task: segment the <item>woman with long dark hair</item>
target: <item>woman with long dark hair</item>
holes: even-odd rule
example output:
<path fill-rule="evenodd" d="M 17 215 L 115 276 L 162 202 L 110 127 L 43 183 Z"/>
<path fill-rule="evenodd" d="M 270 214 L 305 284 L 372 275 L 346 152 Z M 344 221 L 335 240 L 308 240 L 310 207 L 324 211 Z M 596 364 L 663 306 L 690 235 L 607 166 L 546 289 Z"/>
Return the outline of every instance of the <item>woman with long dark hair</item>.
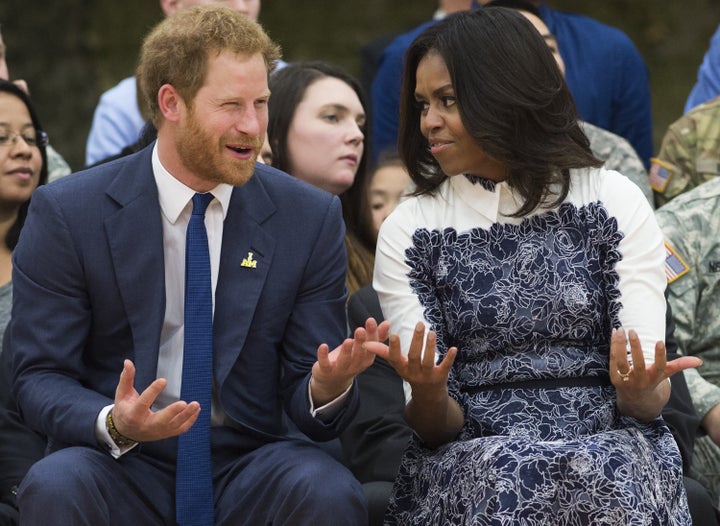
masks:
<path fill-rule="evenodd" d="M 0 244 L 0 342 L 10 316 L 10 311 L 12 300 L 12 252 L 16 245 L 26 217 L 31 195 L 38 186 L 46 183 L 48 176 L 46 151 L 47 137 L 26 92 L 12 82 L 0 80 L 0 236 L 3 240 Z"/>
<path fill-rule="evenodd" d="M 580 127 L 573 99 L 552 55 L 533 26 L 518 12 L 498 7 L 453 15 L 425 30 L 407 50 L 402 91 L 399 150 L 418 192 L 398 206 L 382 225 L 377 245 L 374 282 L 385 317 L 393 329 L 388 351 L 380 350 L 407 384 L 409 397 L 404 417 L 416 433 L 403 457 L 385 524 L 549 525 L 620 524 L 686 525 L 690 523 L 677 444 L 659 415 L 670 394 L 669 376 L 701 362 L 689 356 L 665 362 L 664 238 L 641 191 L 619 173 L 600 168 Z"/>
<path fill-rule="evenodd" d="M 269 85 L 272 94 L 269 105 L 268 139 L 272 153 L 272 166 L 340 197 L 347 231 L 348 270 L 347 285 L 350 294 L 371 282 L 375 245 L 375 237 L 367 195 L 366 160 L 368 156 L 367 115 L 365 96 L 358 81 L 340 67 L 324 61 L 295 62 L 272 74 Z"/>

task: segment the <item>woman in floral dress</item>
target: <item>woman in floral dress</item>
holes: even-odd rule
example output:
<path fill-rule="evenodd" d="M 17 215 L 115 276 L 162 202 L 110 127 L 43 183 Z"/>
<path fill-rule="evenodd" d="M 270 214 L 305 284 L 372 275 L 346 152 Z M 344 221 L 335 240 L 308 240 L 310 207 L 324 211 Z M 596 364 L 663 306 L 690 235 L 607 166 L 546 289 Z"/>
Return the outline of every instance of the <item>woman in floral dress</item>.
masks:
<path fill-rule="evenodd" d="M 388 350 L 377 349 L 406 381 L 410 396 L 405 417 L 416 434 L 404 455 L 385 524 L 450 525 L 690 525 L 678 448 L 659 414 L 670 394 L 669 376 L 701 362 L 689 356 L 665 363 L 665 285 L 663 237 L 640 190 L 623 175 L 601 168 L 580 128 L 574 103 L 557 65 L 536 29 L 518 12 L 496 7 L 453 15 L 425 30 L 408 49 L 401 100 L 400 152 L 418 189 L 416 196 L 400 204 L 382 226 L 378 242 L 374 283 L 385 315 L 394 331 Z"/>

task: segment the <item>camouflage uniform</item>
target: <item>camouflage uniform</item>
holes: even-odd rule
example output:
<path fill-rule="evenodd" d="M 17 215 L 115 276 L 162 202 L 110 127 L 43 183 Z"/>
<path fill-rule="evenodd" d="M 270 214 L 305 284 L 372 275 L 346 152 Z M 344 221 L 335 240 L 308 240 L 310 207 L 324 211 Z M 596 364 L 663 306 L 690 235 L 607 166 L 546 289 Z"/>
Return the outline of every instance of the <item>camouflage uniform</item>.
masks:
<path fill-rule="evenodd" d="M 697 107 L 670 125 L 663 139 L 660 150 L 656 158 L 651 159 L 650 179 L 652 187 L 655 192 L 655 202 L 658 208 L 675 197 L 720 175 L 720 96 Z"/>
<path fill-rule="evenodd" d="M 697 355 L 703 359 L 703 365 L 696 370 L 688 370 L 685 374 L 694 405 L 700 416 L 704 417 L 711 408 L 720 402 L 720 177 L 715 179 L 677 197 L 668 204 L 657 210 L 656 216 L 665 236 L 667 252 L 666 271 L 668 278 L 669 299 L 676 325 L 675 334 L 681 351 L 688 355 Z M 720 495 L 720 448 L 704 435 L 696 441 L 693 462 L 693 476 L 710 488 L 717 500 Z"/>
<path fill-rule="evenodd" d="M 581 121 L 581 125 L 590 142 L 591 149 L 594 155 L 605 162 L 605 168 L 617 171 L 627 177 L 640 188 L 654 209 L 653 194 L 645 167 L 630 143 L 622 137 L 587 122 Z"/>
<path fill-rule="evenodd" d="M 51 182 L 71 173 L 71 169 L 63 158 L 52 146 L 48 145 L 46 148 L 48 163 L 48 182 Z"/>

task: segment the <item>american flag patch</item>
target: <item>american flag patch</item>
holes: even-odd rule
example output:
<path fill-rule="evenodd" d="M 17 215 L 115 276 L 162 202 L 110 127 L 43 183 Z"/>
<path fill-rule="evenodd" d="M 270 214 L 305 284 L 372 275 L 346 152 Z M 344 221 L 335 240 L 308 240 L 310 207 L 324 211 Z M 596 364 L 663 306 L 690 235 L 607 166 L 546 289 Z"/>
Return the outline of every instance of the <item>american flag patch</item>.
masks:
<path fill-rule="evenodd" d="M 648 175 L 650 184 L 653 190 L 660 193 L 664 193 L 665 190 L 669 181 L 672 176 L 674 167 L 668 163 L 667 163 L 656 158 L 651 158 L 651 168 Z"/>
<path fill-rule="evenodd" d="M 665 244 L 666 253 L 665 268 L 666 277 L 669 284 L 673 282 L 688 272 L 689 272 L 690 268 L 675 251 L 675 250 L 666 243 Z"/>

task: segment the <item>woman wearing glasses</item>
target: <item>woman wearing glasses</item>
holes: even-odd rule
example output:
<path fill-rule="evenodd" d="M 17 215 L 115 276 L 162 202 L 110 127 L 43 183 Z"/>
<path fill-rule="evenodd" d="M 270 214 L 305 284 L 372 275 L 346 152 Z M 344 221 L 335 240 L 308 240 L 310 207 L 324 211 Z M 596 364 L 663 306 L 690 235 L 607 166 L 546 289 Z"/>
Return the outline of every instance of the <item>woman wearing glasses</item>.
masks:
<path fill-rule="evenodd" d="M 47 166 L 46 149 L 47 139 L 27 94 L 14 84 L 7 81 L 0 81 L 0 235 L 2 239 L 0 246 L 0 342 L 10 316 L 12 297 L 11 273 L 12 269 L 11 257 L 25 219 L 31 195 L 36 188 L 47 181 Z"/>
<path fill-rule="evenodd" d="M 0 243 L 0 341 L 1 343 L 10 317 L 12 300 L 11 257 L 24 223 L 31 195 L 38 186 L 47 182 L 48 176 L 46 150 L 47 138 L 26 93 L 13 83 L 0 79 L 0 231 L 2 239 Z M 9 353 L 0 359 L 0 524 L 16 524 L 18 519 L 14 493 L 14 488 L 34 461 L 42 457 L 45 440 L 24 425 L 17 414 L 10 394 L 11 358 Z"/>

